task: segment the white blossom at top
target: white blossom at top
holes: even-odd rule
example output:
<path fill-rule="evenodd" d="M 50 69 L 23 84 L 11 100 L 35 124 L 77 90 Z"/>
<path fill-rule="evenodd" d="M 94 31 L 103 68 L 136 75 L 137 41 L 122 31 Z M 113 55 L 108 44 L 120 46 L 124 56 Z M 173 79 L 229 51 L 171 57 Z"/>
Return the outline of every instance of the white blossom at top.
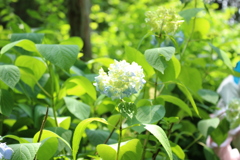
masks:
<path fill-rule="evenodd" d="M 130 64 L 124 60 L 120 61 L 114 60 L 114 63 L 109 66 L 109 70 L 107 74 L 102 68 L 99 71 L 99 76 L 95 77 L 96 84 L 95 82 L 94 84 L 99 92 L 113 99 L 121 99 L 125 97 L 128 97 L 133 94 L 138 93 L 146 82 L 144 79 L 144 76 L 142 67 L 137 64 L 138 63 L 133 62 Z"/>

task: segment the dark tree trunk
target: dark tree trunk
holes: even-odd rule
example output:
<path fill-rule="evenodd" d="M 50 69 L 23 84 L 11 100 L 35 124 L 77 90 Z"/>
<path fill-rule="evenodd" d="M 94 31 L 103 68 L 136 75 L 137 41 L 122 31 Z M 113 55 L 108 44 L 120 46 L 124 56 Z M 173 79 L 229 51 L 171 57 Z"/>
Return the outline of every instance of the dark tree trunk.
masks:
<path fill-rule="evenodd" d="M 81 37 L 84 43 L 83 50 L 84 55 L 82 58 L 83 60 L 87 60 L 91 59 L 92 55 L 90 37 L 90 32 L 91 30 L 89 24 L 90 24 L 90 20 L 89 16 L 90 12 L 90 8 L 91 4 L 90 5 L 90 0 L 68 0 L 69 3 L 68 14 L 69 23 L 71 28 L 70 33 L 71 36 L 77 36 Z"/>

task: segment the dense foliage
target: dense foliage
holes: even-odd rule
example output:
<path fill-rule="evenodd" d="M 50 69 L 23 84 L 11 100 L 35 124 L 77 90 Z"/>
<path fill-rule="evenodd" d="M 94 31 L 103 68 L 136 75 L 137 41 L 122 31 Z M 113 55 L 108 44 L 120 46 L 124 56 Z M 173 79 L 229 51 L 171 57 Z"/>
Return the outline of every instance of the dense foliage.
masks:
<path fill-rule="evenodd" d="M 9 152 L 14 160 L 36 159 L 40 160 L 57 159 L 101 159 L 106 160 L 175 159 L 217 159 L 212 149 L 205 144 L 207 136 L 211 136 L 218 145 L 226 139 L 230 124 L 226 119 L 220 120 L 219 118 L 211 119 L 209 115 L 215 111 L 219 97 L 216 90 L 223 79 L 229 74 L 240 75 L 232 70 L 239 58 L 239 38 L 240 24 L 230 21 L 237 8 L 226 8 L 222 10 L 217 10 L 218 4 L 197 0 L 187 1 L 149 2 L 149 0 L 129 1 L 110 0 L 106 1 L 93 0 L 90 14 L 92 31 L 91 35 L 93 58 L 86 62 L 81 60 L 83 53 L 81 53 L 84 43 L 80 37 L 69 37 L 70 26 L 67 21 L 65 1 L 61 0 L 48 1 L 36 0 L 32 2 L 34 7 L 26 9 L 26 14 L 32 19 L 28 21 L 14 13 L 13 6 L 16 2 L 9 0 L 5 0 L 0 3 L 0 8 L 4 8 L 0 13 L 1 18 L 0 33 L 0 133 L 2 139 L 13 152 Z M 121 61 L 120 67 L 116 64 Z"/>

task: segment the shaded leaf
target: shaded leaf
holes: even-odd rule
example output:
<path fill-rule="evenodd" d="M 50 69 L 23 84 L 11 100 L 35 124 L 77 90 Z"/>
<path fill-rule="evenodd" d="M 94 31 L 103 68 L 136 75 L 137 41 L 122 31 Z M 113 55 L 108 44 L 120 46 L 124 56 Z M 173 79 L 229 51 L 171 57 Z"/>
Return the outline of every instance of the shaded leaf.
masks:
<path fill-rule="evenodd" d="M 37 44 L 38 44 L 42 43 L 43 37 L 44 39 L 44 34 L 42 33 L 13 33 L 11 36 L 11 40 L 10 38 L 11 42 L 12 42 L 24 39 L 27 39 Z"/>
<path fill-rule="evenodd" d="M 184 10 L 180 12 L 179 13 L 180 17 L 181 16 L 188 22 L 194 17 L 198 14 L 197 13 L 203 10 L 203 8 L 192 8 Z"/>
<path fill-rule="evenodd" d="M 19 67 L 17 67 L 13 65 L 1 65 L 0 68 L 0 80 L 4 82 L 6 84 L 11 88 L 13 89 L 17 83 L 20 79 L 20 72 L 18 68 Z"/>

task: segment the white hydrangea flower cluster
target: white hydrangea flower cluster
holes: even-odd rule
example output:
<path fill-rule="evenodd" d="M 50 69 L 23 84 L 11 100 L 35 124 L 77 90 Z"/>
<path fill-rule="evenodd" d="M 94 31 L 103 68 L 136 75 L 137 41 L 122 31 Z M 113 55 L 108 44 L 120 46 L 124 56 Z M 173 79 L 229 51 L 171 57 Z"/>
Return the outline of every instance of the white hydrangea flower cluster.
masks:
<path fill-rule="evenodd" d="M 239 126 L 240 122 L 240 99 L 234 99 L 230 101 L 228 107 L 226 111 L 226 117 L 227 119 L 230 123 L 230 128 L 233 129 Z"/>
<path fill-rule="evenodd" d="M 112 98 L 113 99 L 121 99 L 125 97 L 128 97 L 133 94 L 138 93 L 146 82 L 144 79 L 144 76 L 142 67 L 137 64 L 138 63 L 133 62 L 130 64 L 124 60 L 120 61 L 114 60 L 114 64 L 110 64 L 108 73 L 105 73 L 103 69 L 101 68 L 99 72 L 99 76 L 95 77 L 96 84 L 95 82 L 94 84 L 96 87 L 96 89 L 107 96 Z"/>
<path fill-rule="evenodd" d="M 174 11 L 176 10 L 164 8 L 163 7 L 159 7 L 156 11 L 149 11 L 145 13 L 146 18 L 144 19 L 151 28 L 151 32 L 152 31 L 159 34 L 163 32 L 164 32 L 167 34 L 174 33 L 178 28 L 183 21 L 184 20 L 180 20 L 180 16 Z"/>

